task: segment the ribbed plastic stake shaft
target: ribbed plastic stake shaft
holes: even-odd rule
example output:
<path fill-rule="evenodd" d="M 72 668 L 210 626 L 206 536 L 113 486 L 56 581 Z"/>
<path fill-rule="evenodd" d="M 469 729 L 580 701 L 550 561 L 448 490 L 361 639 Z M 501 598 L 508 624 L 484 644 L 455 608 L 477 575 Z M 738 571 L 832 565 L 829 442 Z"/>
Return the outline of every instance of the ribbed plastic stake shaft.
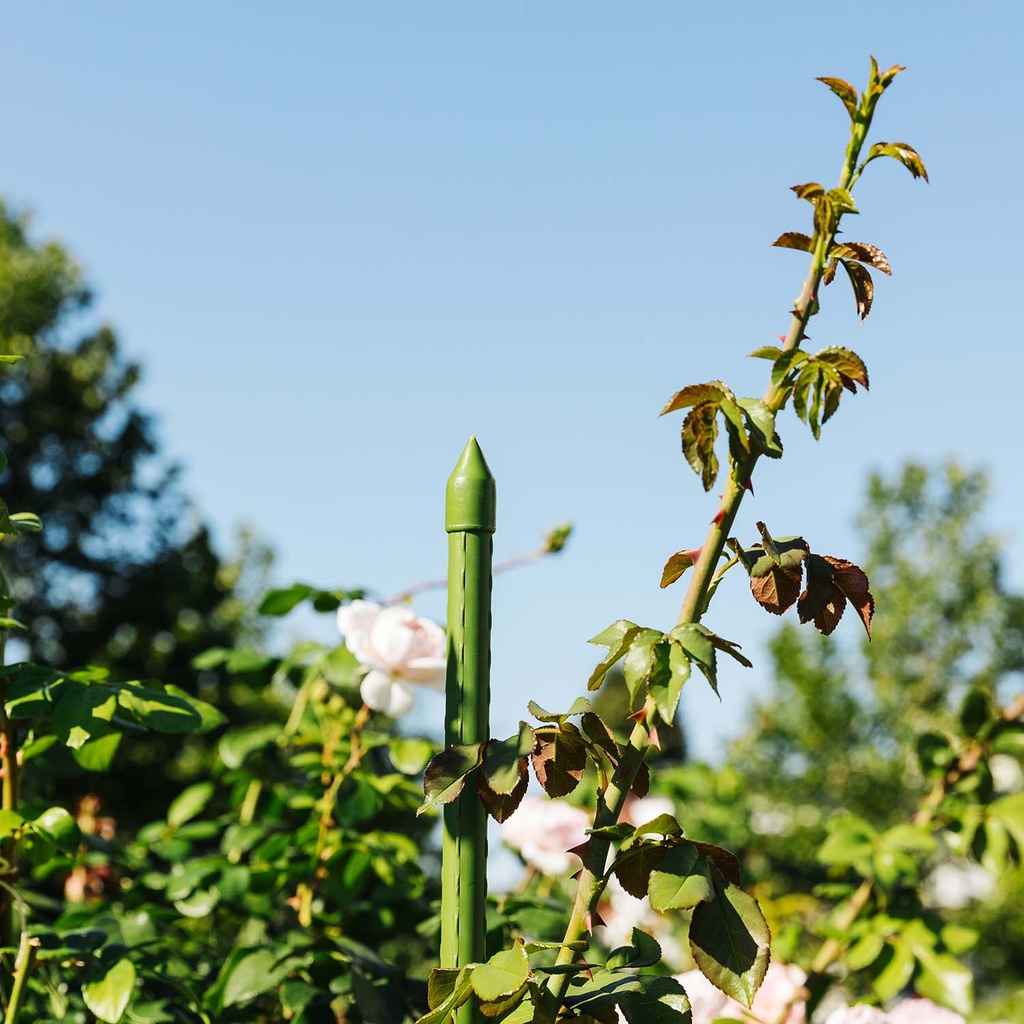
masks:
<path fill-rule="evenodd" d="M 449 535 L 448 621 L 445 744 L 479 744 L 489 739 L 489 687 L 492 563 L 492 537 L 495 527 L 495 482 L 474 436 L 470 438 L 448 482 L 446 498 L 446 529 Z M 473 786 L 469 784 L 457 799 L 443 808 L 441 936 L 440 961 L 443 968 L 456 968 L 485 960 L 486 872 L 486 814 Z M 469 1024 L 477 1018 L 468 1004 L 458 1011 L 457 1024 Z"/>

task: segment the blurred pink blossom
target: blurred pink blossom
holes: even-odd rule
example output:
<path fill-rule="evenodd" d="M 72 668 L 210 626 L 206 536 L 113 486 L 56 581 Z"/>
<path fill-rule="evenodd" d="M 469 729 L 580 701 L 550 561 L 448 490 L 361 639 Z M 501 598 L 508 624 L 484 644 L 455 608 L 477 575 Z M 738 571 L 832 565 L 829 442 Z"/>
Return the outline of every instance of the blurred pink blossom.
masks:
<path fill-rule="evenodd" d="M 587 841 L 586 829 L 591 828 L 591 817 L 588 813 L 561 800 L 553 800 L 527 795 L 512 815 L 501 825 L 500 834 L 506 845 L 519 852 L 525 861 L 543 874 L 551 876 L 564 874 L 577 860 L 567 851 Z"/>
<path fill-rule="evenodd" d="M 715 1018 L 720 1016 L 722 1011 L 730 1000 L 705 977 L 700 971 L 695 969 L 675 977 L 682 985 L 687 994 L 692 1010 L 692 1024 L 710 1024 Z"/>
<path fill-rule="evenodd" d="M 397 718 L 411 712 L 415 699 L 411 683 L 442 690 L 445 680 L 445 632 L 437 624 L 402 607 L 384 607 L 372 602 L 356 600 L 338 610 L 338 626 L 349 650 L 368 671 L 361 684 L 360 692 L 363 700 L 372 709 Z"/>
<path fill-rule="evenodd" d="M 806 980 L 806 973 L 797 966 L 772 962 L 749 1010 L 720 991 L 697 970 L 676 976 L 686 991 L 691 1003 L 694 1024 L 709 1024 L 717 1018 L 750 1022 L 754 1017 L 769 1024 L 775 1024 L 785 1006 Z M 801 1000 L 793 1005 L 785 1019 L 786 1024 L 804 1024 L 806 1017 L 805 1003 Z"/>
<path fill-rule="evenodd" d="M 892 1018 L 879 1008 L 862 1004 L 840 1007 L 833 1011 L 826 1020 L 825 1024 L 892 1024 Z"/>
<path fill-rule="evenodd" d="M 964 1017 L 952 1010 L 938 1005 L 926 998 L 911 998 L 905 999 L 889 1010 L 888 1017 L 891 1024 L 966 1024 Z"/>

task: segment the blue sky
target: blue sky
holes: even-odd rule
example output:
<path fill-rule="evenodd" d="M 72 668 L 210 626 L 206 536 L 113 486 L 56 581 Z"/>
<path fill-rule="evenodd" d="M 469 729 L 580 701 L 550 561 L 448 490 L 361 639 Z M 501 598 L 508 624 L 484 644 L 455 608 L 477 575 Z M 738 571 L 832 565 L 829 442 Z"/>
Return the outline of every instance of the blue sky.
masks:
<path fill-rule="evenodd" d="M 817 446 L 790 415 L 779 424 L 788 458 L 762 467 L 739 531 L 750 540 L 757 517 L 778 534 L 803 532 L 818 551 L 857 557 L 851 524 L 869 470 L 951 455 L 992 472 L 991 524 L 1007 539 L 1011 580 L 1024 586 L 1019 440 L 1021 195 L 1014 171 L 1021 164 L 1024 15 L 1012 4 L 897 3 L 854 10 L 787 3 L 525 2 L 118 4 L 101 1 L 22 6 L 0 40 L 5 78 L 3 196 L 34 213 L 38 233 L 60 237 L 82 262 L 127 352 L 145 365 L 144 402 L 158 413 L 164 447 L 187 466 L 187 485 L 226 547 L 238 522 L 249 522 L 278 549 L 278 578 L 391 592 L 444 572 L 443 484 L 469 434 L 476 433 L 499 482 L 498 557 L 531 549 L 550 525 L 570 519 L 578 530 L 567 553 L 495 584 L 494 732 L 511 733 L 528 697 L 563 706 L 581 691 L 597 652 L 583 641 L 620 616 L 667 628 L 682 594 L 657 589 L 661 566 L 670 552 L 699 544 L 715 507 L 679 454 L 677 418 L 656 418 L 665 399 L 683 384 L 721 377 L 742 394 L 763 392 L 765 364 L 744 357 L 782 330 L 805 269 L 802 255 L 769 248 L 780 231 L 807 229 L 809 209 L 787 187 L 811 179 L 834 185 L 847 132 L 843 107 L 814 76 L 866 81 L 869 54 L 908 66 L 883 101 L 874 137 L 913 143 L 928 163 L 932 185 L 917 183 L 893 161 L 876 163 L 857 191 L 862 214 L 850 235 L 885 249 L 896 276 L 878 282 L 875 313 L 860 326 L 844 283 L 831 288 L 811 344 L 846 344 L 860 352 L 871 370 L 872 390 L 845 403 Z M 721 704 L 698 682 L 684 698 L 696 751 L 713 757 L 767 677 L 759 646 L 776 624 L 755 607 L 739 577 L 724 588 L 708 624 L 755 654 L 756 669 L 724 668 Z M 423 699 L 420 718 L 440 720 L 440 706 Z M 417 605 L 440 618 L 443 597 Z"/>

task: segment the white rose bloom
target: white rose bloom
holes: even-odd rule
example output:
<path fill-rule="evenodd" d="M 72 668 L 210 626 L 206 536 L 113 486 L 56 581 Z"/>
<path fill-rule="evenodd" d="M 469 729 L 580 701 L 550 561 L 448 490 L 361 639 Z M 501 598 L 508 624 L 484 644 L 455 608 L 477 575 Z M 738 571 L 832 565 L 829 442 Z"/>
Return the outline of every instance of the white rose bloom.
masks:
<path fill-rule="evenodd" d="M 431 620 L 419 617 L 403 607 L 384 607 L 372 602 L 356 600 L 338 610 L 338 626 L 350 651 L 368 671 L 362 682 L 360 692 L 364 701 L 371 709 L 383 712 L 392 717 L 402 717 L 410 712 L 414 703 L 413 684 L 442 690 L 446 679 L 445 631 Z"/>
<path fill-rule="evenodd" d="M 551 876 L 564 874 L 578 860 L 567 851 L 587 841 L 586 829 L 591 828 L 591 817 L 588 813 L 561 800 L 550 800 L 533 796 L 526 796 L 512 815 L 500 827 L 501 839 L 511 848 L 518 851 L 525 861 L 543 874 Z"/>
<path fill-rule="evenodd" d="M 892 1024 L 892 1018 L 879 1008 L 862 1004 L 837 1008 L 827 1018 L 825 1024 Z"/>

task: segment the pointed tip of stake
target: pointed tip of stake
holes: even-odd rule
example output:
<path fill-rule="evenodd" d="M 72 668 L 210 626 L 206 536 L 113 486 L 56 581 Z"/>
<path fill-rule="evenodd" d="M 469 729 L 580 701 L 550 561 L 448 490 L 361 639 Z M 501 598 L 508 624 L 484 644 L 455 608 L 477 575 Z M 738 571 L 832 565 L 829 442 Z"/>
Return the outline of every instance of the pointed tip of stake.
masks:
<path fill-rule="evenodd" d="M 448 481 L 446 496 L 446 532 L 471 531 L 493 533 L 495 529 L 496 490 L 494 478 L 488 466 L 475 436 L 471 436 L 462 453 Z"/>

